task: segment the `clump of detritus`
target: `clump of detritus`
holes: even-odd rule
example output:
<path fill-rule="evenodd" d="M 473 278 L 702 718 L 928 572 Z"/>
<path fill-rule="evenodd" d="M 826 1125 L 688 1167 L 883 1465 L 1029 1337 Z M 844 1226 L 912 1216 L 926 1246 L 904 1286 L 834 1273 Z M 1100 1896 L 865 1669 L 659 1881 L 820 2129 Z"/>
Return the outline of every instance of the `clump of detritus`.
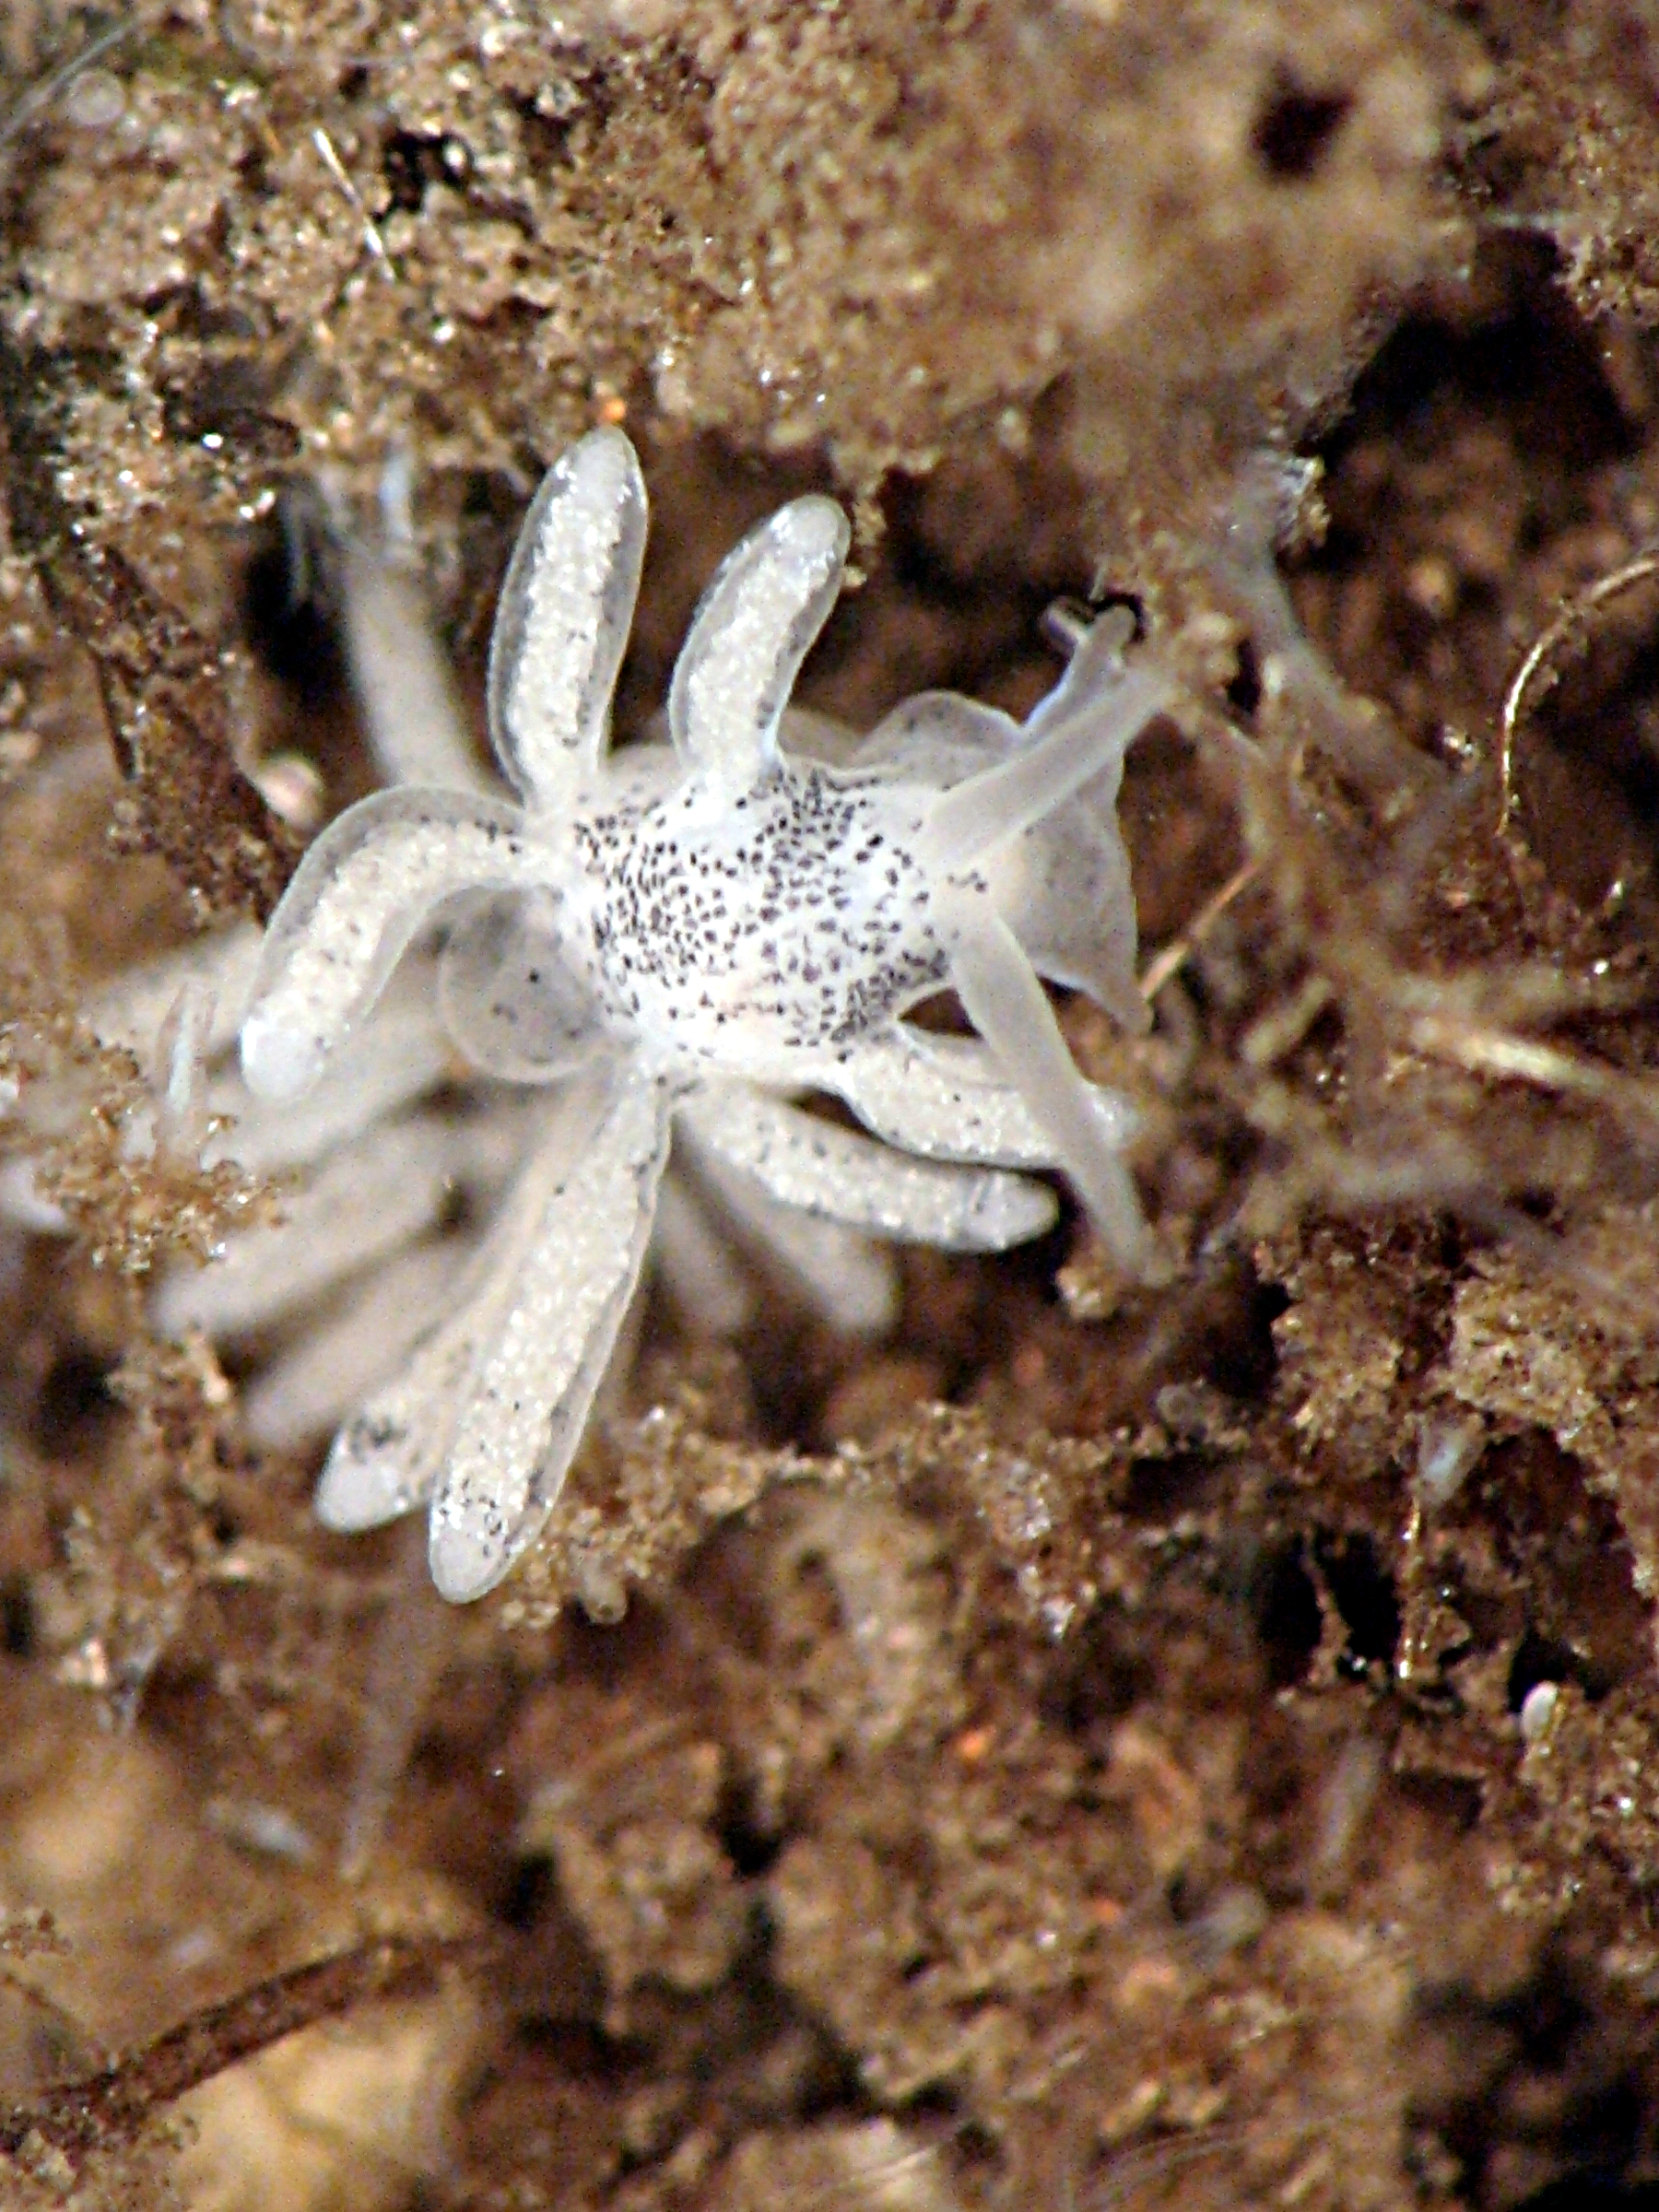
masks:
<path fill-rule="evenodd" d="M 135 1277 L 182 1254 L 205 1262 L 229 1236 L 272 1218 L 273 1201 L 268 1188 L 227 1159 L 204 1168 L 198 1157 L 206 1130 L 189 1126 L 193 1098 L 169 1100 L 169 1068 L 143 1069 L 124 1049 L 101 1045 L 88 1026 L 64 969 L 62 948 L 30 939 L 15 916 L 7 916 L 0 957 L 0 1147 L 19 1161 L 29 1160 L 40 1204 L 62 1210 L 94 1265 Z M 194 1092 L 194 1072 L 179 1067 L 176 1088 Z M 177 1033 L 159 1041 L 190 1054 L 190 1040 Z"/>
<path fill-rule="evenodd" d="M 301 451 L 358 465 L 415 430 L 453 467 L 512 468 L 568 441 L 594 406 L 648 393 L 659 414 L 778 454 L 827 449 L 845 484 L 868 496 L 893 465 L 926 470 L 969 425 L 1021 450 L 1033 407 L 1062 374 L 1080 371 L 1073 445 L 1090 481 L 1139 503 L 1152 454 L 1195 481 L 1271 425 L 1321 407 L 1365 357 L 1367 329 L 1430 267 L 1454 265 L 1458 222 L 1432 174 L 1446 109 L 1478 99 L 1488 79 L 1477 52 L 1429 6 L 1350 6 L 1338 16 L 1300 0 L 1230 11 L 861 4 L 805 14 L 779 0 L 701 0 L 689 9 L 586 6 L 551 18 L 505 0 L 469 12 L 430 0 L 418 6 L 334 11 L 266 3 L 239 24 L 211 14 L 134 29 L 88 91 L 41 106 L 26 120 L 54 158 L 13 171 L 22 284 L 8 319 L 20 343 L 53 348 L 97 334 L 119 371 L 76 394 L 65 432 L 64 488 L 103 487 L 102 521 L 116 538 L 177 492 L 230 521 Z"/>

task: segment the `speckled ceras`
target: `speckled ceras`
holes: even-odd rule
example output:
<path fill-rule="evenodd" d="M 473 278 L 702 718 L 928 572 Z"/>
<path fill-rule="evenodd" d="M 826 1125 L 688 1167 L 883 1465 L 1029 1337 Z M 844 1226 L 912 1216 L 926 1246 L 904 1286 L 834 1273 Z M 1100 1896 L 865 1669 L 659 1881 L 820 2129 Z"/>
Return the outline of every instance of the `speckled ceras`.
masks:
<path fill-rule="evenodd" d="M 572 834 L 594 894 L 585 921 L 603 1008 L 650 1049 L 749 1074 L 762 1024 L 774 1052 L 832 1054 L 846 1050 L 947 974 L 948 956 L 931 923 L 927 877 L 911 854 L 919 817 L 877 778 L 835 781 L 814 763 L 788 763 L 721 811 L 694 787 L 575 819 Z"/>

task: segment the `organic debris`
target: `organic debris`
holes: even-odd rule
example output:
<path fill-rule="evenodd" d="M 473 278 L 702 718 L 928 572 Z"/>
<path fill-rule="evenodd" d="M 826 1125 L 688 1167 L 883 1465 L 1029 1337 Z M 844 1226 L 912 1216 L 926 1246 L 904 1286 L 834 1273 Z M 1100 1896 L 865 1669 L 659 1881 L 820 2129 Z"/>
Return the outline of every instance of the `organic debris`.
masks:
<path fill-rule="evenodd" d="M 25 2206 L 835 2207 L 1525 2206 L 1554 2185 L 1650 2189 L 1659 2138 L 1659 1030 L 1655 1011 L 1659 388 L 1650 332 L 1659 50 L 1643 9 L 1261 0 L 1222 9 L 1137 0 L 581 0 L 579 5 L 162 0 L 122 18 L 74 5 L 14 6 L 1 27 L 6 549 L 0 562 L 0 2041 L 6 2189 Z M 474 724 L 500 573 L 540 468 L 581 429 L 625 422 L 644 460 L 654 532 L 616 726 L 647 730 L 698 590 L 747 524 L 809 488 L 852 502 L 863 573 L 805 674 L 804 701 L 858 726 L 935 684 L 1027 712 L 1076 600 L 1115 601 L 1176 700 L 1130 753 L 1124 788 L 1149 1034 L 1060 1006 L 1079 1064 L 1136 1103 L 1138 1187 L 1174 1278 L 1127 1283 L 1074 1211 L 1043 1242 L 993 1260 L 906 1253 L 898 1324 L 877 1342 L 840 1332 L 776 1280 L 721 1315 L 657 1287 L 636 1311 L 567 1489 L 522 1569 L 475 1608 L 443 1607 L 401 1533 L 334 1539 L 309 1517 L 314 1452 L 257 1447 L 241 1408 L 285 1347 L 282 1324 L 165 1341 L 144 1285 L 293 1198 L 201 1156 L 185 1007 L 151 1054 L 100 1046 L 86 1017 L 109 982 L 222 914 L 268 912 L 311 821 L 376 781 L 352 702 L 340 547 L 378 500 L 406 580 L 425 588 Z M 477 1109 L 457 1073 L 428 1102 L 459 1128 Z"/>

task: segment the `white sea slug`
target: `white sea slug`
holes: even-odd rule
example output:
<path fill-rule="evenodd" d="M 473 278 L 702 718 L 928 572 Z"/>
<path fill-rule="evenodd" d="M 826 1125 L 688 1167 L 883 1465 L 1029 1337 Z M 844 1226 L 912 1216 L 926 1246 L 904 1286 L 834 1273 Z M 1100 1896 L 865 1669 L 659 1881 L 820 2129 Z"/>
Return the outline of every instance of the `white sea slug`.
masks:
<path fill-rule="evenodd" d="M 465 1602 L 492 1588 L 535 1535 L 558 1497 L 641 1268 L 674 1125 L 716 1163 L 790 1206 L 877 1235 L 966 1250 L 999 1250 L 1041 1233 L 1053 1218 L 1053 1193 L 1017 1170 L 1062 1167 L 1124 1267 L 1147 1272 L 1153 1252 L 1123 1155 L 1129 1109 L 1077 1075 L 1037 976 L 1086 989 L 1123 1018 L 1135 1019 L 1133 907 L 1114 806 L 1125 748 L 1167 696 L 1157 675 L 1124 664 L 1100 624 L 1026 724 L 948 694 L 907 702 L 835 767 L 782 750 L 780 730 L 796 671 L 837 597 L 849 533 L 841 509 L 821 497 L 794 500 L 725 560 L 701 602 L 670 688 L 668 742 L 608 750 L 609 703 L 632 616 L 647 522 L 644 483 L 628 439 L 601 429 L 563 454 L 534 500 L 502 591 L 488 680 L 492 740 L 522 804 L 452 790 L 397 788 L 363 799 L 315 841 L 271 923 L 241 1044 L 245 1080 L 266 1100 L 298 1099 L 371 1011 L 410 939 L 440 909 L 449 925 L 440 997 L 455 1041 L 485 1070 L 527 1083 L 570 1078 L 561 1107 L 516 1181 L 458 1305 L 335 1439 L 317 1510 L 335 1528 L 369 1527 L 430 1500 L 430 1571 L 444 1596 Z M 944 1040 L 905 1023 L 908 1008 L 951 984 L 980 1037 Z M 883 1143 L 835 1127 L 789 1101 L 809 1090 L 836 1095 Z"/>

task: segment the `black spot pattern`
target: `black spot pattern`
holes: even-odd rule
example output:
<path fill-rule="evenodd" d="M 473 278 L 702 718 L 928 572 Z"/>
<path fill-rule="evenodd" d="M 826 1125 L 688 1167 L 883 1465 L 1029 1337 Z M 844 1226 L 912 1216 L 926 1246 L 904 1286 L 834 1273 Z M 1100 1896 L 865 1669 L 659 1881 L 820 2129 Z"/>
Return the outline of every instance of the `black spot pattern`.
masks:
<path fill-rule="evenodd" d="M 906 811 L 889 786 L 838 782 L 816 767 L 782 762 L 762 783 L 716 815 L 705 786 L 696 781 L 667 795 L 624 803 L 575 823 L 579 854 L 598 892 L 592 923 L 597 988 L 610 1018 L 653 1049 L 743 1071 L 756 1051 L 819 1053 L 853 1046 L 917 994 L 943 981 L 947 960 L 932 926 L 925 877 L 906 853 Z"/>

